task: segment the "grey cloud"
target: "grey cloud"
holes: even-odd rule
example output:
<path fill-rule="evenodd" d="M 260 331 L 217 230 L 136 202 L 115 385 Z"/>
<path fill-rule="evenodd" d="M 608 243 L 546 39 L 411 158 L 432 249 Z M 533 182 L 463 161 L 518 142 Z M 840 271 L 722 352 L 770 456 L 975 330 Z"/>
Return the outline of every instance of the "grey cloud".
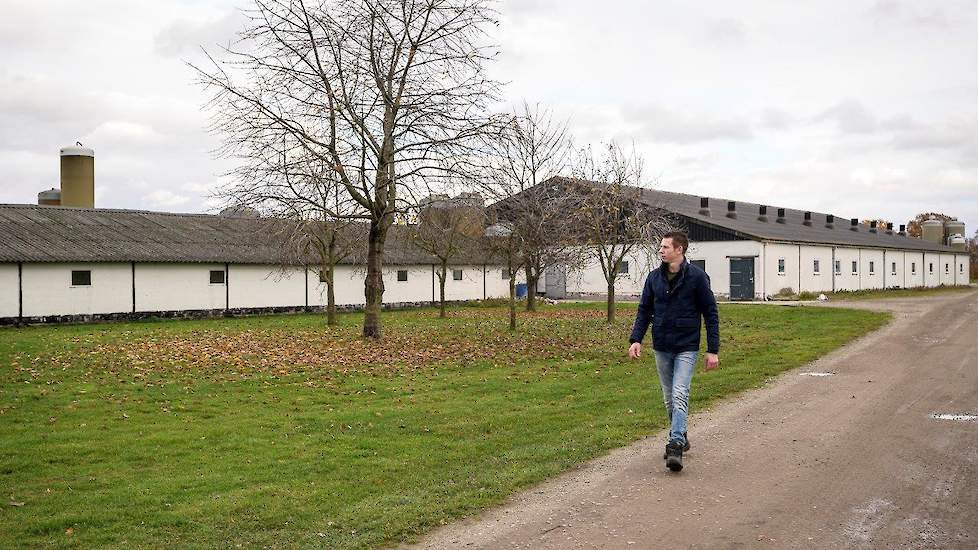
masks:
<path fill-rule="evenodd" d="M 876 132 L 879 125 L 877 118 L 860 102 L 853 100 L 845 100 L 821 113 L 814 118 L 814 122 L 835 122 L 842 132 L 852 134 L 864 134 Z"/>
<path fill-rule="evenodd" d="M 714 43 L 725 46 L 740 45 L 746 42 L 747 38 L 746 26 L 740 20 L 725 18 L 723 19 L 711 19 L 707 21 L 706 36 L 707 40 Z"/>
<path fill-rule="evenodd" d="M 760 126 L 772 129 L 782 131 L 786 130 L 795 125 L 796 120 L 795 117 L 785 111 L 775 108 L 767 108 L 762 112 Z"/>
<path fill-rule="evenodd" d="M 740 119 L 722 118 L 706 113 L 678 112 L 654 105 L 647 105 L 627 110 L 624 114 L 627 123 L 637 125 L 636 138 L 654 141 L 687 144 L 725 139 L 740 140 L 751 140 L 753 135 L 748 123 Z"/>
<path fill-rule="evenodd" d="M 154 39 L 154 49 L 159 55 L 174 57 L 190 53 L 202 46 L 206 48 L 214 44 L 227 43 L 236 38 L 236 33 L 244 28 L 245 18 L 240 12 L 232 11 L 219 18 L 205 21 L 191 21 L 184 19 L 173 22 L 157 34 Z"/>

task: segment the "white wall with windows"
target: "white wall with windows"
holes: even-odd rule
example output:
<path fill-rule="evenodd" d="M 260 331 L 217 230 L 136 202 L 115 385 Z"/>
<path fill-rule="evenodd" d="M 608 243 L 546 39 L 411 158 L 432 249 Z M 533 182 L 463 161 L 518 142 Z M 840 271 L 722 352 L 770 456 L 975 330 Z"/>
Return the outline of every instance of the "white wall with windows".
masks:
<path fill-rule="evenodd" d="M 288 307 L 323 306 L 327 303 L 326 283 L 320 280 L 318 269 L 297 267 L 283 271 L 277 266 L 250 264 L 230 264 L 225 272 L 225 264 L 128 263 L 23 263 L 23 279 L 19 281 L 16 263 L 2 263 L 0 267 L 0 318 L 16 318 L 19 312 L 18 289 L 23 288 L 23 317 L 132 313 L 134 306 L 137 313 L 158 312 Z M 451 266 L 446 287 L 446 299 L 456 301 L 508 296 L 508 281 L 502 278 L 500 266 L 465 265 Z M 408 302 L 428 302 L 437 299 L 437 287 L 433 282 L 431 265 L 414 266 L 389 266 L 384 269 L 385 303 Z M 338 305 L 362 305 L 364 301 L 363 270 L 344 265 L 337 266 L 335 296 Z M 453 279 L 453 270 L 460 270 L 461 280 Z"/>
<path fill-rule="evenodd" d="M 25 263 L 22 268 L 23 316 L 43 316 L 130 312 L 132 305 L 132 278 L 131 265 L 127 263 Z M 13 287 L 16 293 L 16 280 Z"/>

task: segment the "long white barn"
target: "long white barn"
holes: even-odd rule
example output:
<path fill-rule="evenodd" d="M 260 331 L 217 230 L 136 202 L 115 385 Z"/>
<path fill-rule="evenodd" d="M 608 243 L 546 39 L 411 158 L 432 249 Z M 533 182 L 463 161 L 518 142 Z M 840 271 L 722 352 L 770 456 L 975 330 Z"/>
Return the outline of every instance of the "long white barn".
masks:
<path fill-rule="evenodd" d="M 736 300 L 763 300 L 788 288 L 791 293 L 849 291 L 872 289 L 969 285 L 969 257 L 962 246 L 952 247 L 945 242 L 963 243 L 963 224 L 959 222 L 945 229 L 938 221 L 931 240 L 908 237 L 902 225 L 896 232 L 892 227 L 878 227 L 828 214 L 653 190 L 643 189 L 640 197 L 647 207 L 664 211 L 689 233 L 691 244 L 687 256 L 710 274 L 713 291 L 718 297 Z M 607 286 L 598 263 L 593 261 L 588 267 L 564 273 L 553 270 L 539 287 L 552 296 L 607 293 Z M 647 274 L 659 262 L 636 253 L 622 267 L 623 274 L 616 283 L 616 294 L 640 294 Z M 555 178 L 541 185 L 592 184 L 566 178 Z"/>
<path fill-rule="evenodd" d="M 0 205 L 0 324 L 77 321 L 158 316 L 167 317 L 316 310 L 326 305 L 326 284 L 320 281 L 319 267 L 298 265 L 283 267 L 278 263 L 279 251 L 267 240 L 262 220 L 243 217 L 25 205 Z M 390 307 L 433 303 L 439 296 L 433 258 L 413 246 L 403 233 L 404 227 L 393 226 L 386 255 L 384 304 Z M 507 296 L 509 288 L 501 267 L 471 256 L 451 267 L 446 286 L 446 300 L 473 300 Z M 363 270 L 346 263 L 335 270 L 335 300 L 341 307 L 355 307 L 364 304 Z"/>

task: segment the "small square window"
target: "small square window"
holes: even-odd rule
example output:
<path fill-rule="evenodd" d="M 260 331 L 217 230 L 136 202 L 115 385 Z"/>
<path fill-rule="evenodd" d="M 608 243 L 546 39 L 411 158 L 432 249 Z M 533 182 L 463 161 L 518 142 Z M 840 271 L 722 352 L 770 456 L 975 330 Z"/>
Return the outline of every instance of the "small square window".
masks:
<path fill-rule="evenodd" d="M 621 274 L 628 274 L 629 272 L 629 262 L 627 261 L 620 261 L 618 267 L 618 273 Z"/>
<path fill-rule="evenodd" d="M 964 269 L 964 264 L 962 263 L 963 264 L 959 264 L 959 273 L 963 273 Z"/>
<path fill-rule="evenodd" d="M 71 286 L 91 286 L 91 270 L 73 270 L 71 273 Z"/>
<path fill-rule="evenodd" d="M 840 260 L 836 260 L 834 265 L 834 269 L 836 274 L 841 274 L 841 262 Z"/>
<path fill-rule="evenodd" d="M 211 284 L 225 284 L 225 270 L 210 270 L 209 280 Z"/>
<path fill-rule="evenodd" d="M 931 273 L 931 275 L 934 271 L 934 265 L 931 261 L 931 263 L 929 263 L 929 273 Z"/>
<path fill-rule="evenodd" d="M 916 263 L 914 262 L 912 262 L 911 267 L 911 273 L 914 274 L 916 273 Z"/>
<path fill-rule="evenodd" d="M 813 260 L 813 273 L 818 274 L 820 273 L 820 262 L 818 259 L 814 259 L 816 260 Z"/>
<path fill-rule="evenodd" d="M 397 273 L 397 281 L 400 282 L 404 282 L 408 281 L 408 271 L 406 270 L 398 270 Z"/>
<path fill-rule="evenodd" d="M 453 280 L 460 281 L 462 280 L 463 276 L 463 270 L 459 269 L 455 269 L 452 273 L 453 273 Z"/>
<path fill-rule="evenodd" d="M 896 275 L 897 273 L 897 266 L 896 262 L 892 262 L 891 265 L 891 275 Z"/>
<path fill-rule="evenodd" d="M 784 274 L 785 272 L 785 259 L 781 257 L 778 261 L 778 273 L 780 274 Z"/>
<path fill-rule="evenodd" d="M 510 274 L 508 269 L 503 269 L 501 270 L 502 280 L 509 280 L 510 278 Z"/>
<path fill-rule="evenodd" d="M 949 265 L 947 262 L 945 265 L 945 273 L 948 274 L 949 274 Z"/>
<path fill-rule="evenodd" d="M 705 272 L 706 270 L 706 260 L 691 260 L 691 264 L 695 265 Z"/>
<path fill-rule="evenodd" d="M 871 275 L 875 273 L 875 263 L 874 261 L 870 261 L 869 264 L 869 274 Z"/>
<path fill-rule="evenodd" d="M 858 263 L 857 261 L 853 261 L 851 262 L 852 274 L 857 274 L 858 272 Z"/>

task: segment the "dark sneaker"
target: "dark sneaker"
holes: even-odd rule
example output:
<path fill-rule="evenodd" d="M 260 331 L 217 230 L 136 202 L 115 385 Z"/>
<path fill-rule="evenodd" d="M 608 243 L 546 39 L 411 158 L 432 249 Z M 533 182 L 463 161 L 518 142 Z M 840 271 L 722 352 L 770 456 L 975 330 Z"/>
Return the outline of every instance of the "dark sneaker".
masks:
<path fill-rule="evenodd" d="M 685 441 L 683 449 L 683 452 L 687 452 L 691 449 L 691 445 L 688 436 L 686 432 L 683 433 Z M 667 459 L 667 454 L 664 453 L 663 458 L 664 460 Z"/>
<path fill-rule="evenodd" d="M 670 442 L 666 447 L 666 466 L 672 471 L 677 472 L 683 469 L 682 458 L 684 444 L 677 442 Z"/>

